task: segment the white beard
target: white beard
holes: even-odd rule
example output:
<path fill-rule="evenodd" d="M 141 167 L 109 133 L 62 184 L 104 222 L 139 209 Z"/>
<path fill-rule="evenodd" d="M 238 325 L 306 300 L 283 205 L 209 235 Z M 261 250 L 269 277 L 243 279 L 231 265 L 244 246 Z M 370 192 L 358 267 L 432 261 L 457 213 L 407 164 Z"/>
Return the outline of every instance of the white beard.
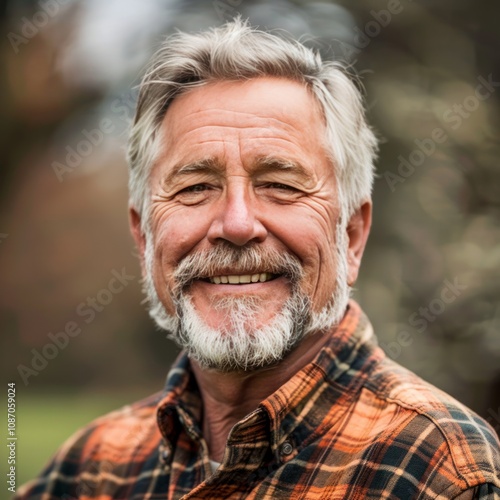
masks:
<path fill-rule="evenodd" d="M 265 304 L 254 297 L 233 298 L 225 299 L 223 304 L 213 304 L 217 308 L 222 308 L 227 311 L 226 326 L 219 330 L 210 328 L 200 316 L 187 293 L 181 290 L 173 300 L 176 305 L 177 315 L 168 314 L 158 295 L 153 278 L 154 248 L 151 233 L 146 234 L 146 238 L 144 290 L 150 303 L 149 313 L 159 327 L 167 331 L 169 337 L 185 350 L 190 358 L 196 360 L 202 368 L 209 368 L 224 372 L 239 371 L 249 371 L 271 366 L 278 363 L 310 333 L 329 330 L 340 322 L 345 313 L 350 294 L 350 288 L 347 283 L 347 233 L 341 223 L 337 227 L 337 273 L 334 291 L 330 300 L 319 312 L 312 312 L 309 298 L 299 291 L 299 287 L 292 287 L 291 295 L 282 308 L 266 326 L 255 328 Z"/>

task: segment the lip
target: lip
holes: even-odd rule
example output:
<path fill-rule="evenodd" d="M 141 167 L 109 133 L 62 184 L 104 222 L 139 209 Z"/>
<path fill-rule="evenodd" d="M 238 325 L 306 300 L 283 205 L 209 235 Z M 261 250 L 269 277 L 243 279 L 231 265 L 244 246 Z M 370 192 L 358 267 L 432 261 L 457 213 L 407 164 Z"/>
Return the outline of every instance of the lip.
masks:
<path fill-rule="evenodd" d="M 207 293 L 244 294 L 258 293 L 260 291 L 268 291 L 273 288 L 281 288 L 289 283 L 288 279 L 284 275 L 280 275 L 270 280 L 263 282 L 231 284 L 226 284 L 222 283 L 218 284 L 212 283 L 207 280 L 199 279 L 194 281 L 191 286 L 193 288 L 199 288 Z"/>
<path fill-rule="evenodd" d="M 237 273 L 239 274 L 231 273 L 218 275 L 202 279 L 212 284 L 222 284 L 239 285 L 271 281 L 280 276 L 269 272 L 258 272 L 256 273 Z"/>

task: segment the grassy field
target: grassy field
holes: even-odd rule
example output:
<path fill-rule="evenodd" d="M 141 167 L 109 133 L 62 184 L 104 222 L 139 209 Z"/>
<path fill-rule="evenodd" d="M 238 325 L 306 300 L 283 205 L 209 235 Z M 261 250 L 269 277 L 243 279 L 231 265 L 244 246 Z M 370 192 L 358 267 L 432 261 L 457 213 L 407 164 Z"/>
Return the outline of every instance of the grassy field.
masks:
<path fill-rule="evenodd" d="M 25 482 L 39 474 L 41 470 L 61 444 L 78 429 L 97 417 L 148 395 L 126 394 L 94 395 L 86 394 L 66 395 L 38 395 L 22 394 L 17 400 L 17 483 L 18 487 Z"/>

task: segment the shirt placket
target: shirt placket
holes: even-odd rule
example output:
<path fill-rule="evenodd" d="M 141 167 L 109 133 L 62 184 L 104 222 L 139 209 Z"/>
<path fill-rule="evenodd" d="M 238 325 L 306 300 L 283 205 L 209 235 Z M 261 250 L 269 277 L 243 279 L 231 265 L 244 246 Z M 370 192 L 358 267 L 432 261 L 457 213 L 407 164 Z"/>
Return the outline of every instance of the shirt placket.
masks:
<path fill-rule="evenodd" d="M 171 500 L 183 498 L 205 480 L 211 472 L 208 454 L 208 446 L 203 438 L 198 424 L 189 412 L 180 406 L 176 408 L 179 428 L 176 437 L 176 443 L 168 443 L 163 448 L 166 455 L 166 469 L 168 469 L 170 477 L 168 499 Z M 173 455 L 168 455 L 171 450 Z"/>
<path fill-rule="evenodd" d="M 194 499 L 234 498 L 246 498 L 249 491 L 251 491 L 259 479 L 259 469 L 269 456 L 270 452 L 269 431 L 264 412 L 259 408 L 233 427 L 229 435 L 227 445 L 225 449 L 223 461 L 215 473 L 211 475 L 188 494 L 182 497 L 183 500 Z"/>

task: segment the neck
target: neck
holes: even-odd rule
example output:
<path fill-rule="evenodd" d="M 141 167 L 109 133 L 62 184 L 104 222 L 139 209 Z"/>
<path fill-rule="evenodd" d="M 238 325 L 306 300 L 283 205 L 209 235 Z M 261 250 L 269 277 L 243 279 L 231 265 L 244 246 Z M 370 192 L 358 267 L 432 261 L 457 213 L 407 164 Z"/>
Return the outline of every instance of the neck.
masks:
<path fill-rule="evenodd" d="M 203 415 L 203 433 L 208 445 L 211 459 L 221 462 L 229 432 L 234 425 L 244 417 L 256 409 L 261 402 L 272 394 L 295 374 L 313 360 L 330 336 L 329 334 L 316 333 L 308 336 L 283 360 L 275 366 L 250 372 L 239 372 L 223 373 L 212 370 L 203 370 L 196 361 L 192 361 L 192 366 L 201 394 L 204 408 Z"/>

